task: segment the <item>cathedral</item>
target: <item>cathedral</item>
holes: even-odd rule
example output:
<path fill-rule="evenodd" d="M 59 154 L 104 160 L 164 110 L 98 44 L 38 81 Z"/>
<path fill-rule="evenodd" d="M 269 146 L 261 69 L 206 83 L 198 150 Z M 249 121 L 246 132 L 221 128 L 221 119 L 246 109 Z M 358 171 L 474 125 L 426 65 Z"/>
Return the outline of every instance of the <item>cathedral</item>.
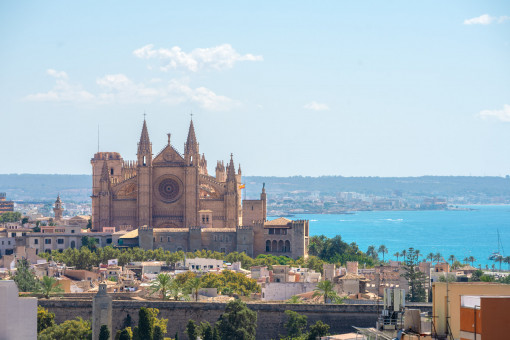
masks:
<path fill-rule="evenodd" d="M 308 221 L 292 221 L 280 218 L 273 221 L 267 221 L 265 187 L 261 192 L 259 200 L 241 200 L 242 185 L 240 164 L 236 170 L 232 153 L 229 162 L 217 161 L 215 176 L 209 175 L 205 155 L 200 153 L 193 123 L 191 119 L 183 155 L 172 145 L 170 133 L 166 146 L 154 157 L 147 125 L 144 119 L 135 161 L 125 161 L 117 152 L 97 152 L 91 160 L 93 177 L 92 203 L 92 231 L 110 231 L 133 230 L 124 238 L 127 243 L 129 237 L 136 237 L 139 246 L 146 248 L 162 248 L 173 251 L 180 250 L 191 251 L 199 249 L 206 249 L 226 252 L 243 251 L 252 256 L 264 253 L 269 254 L 286 255 L 291 257 L 306 256 L 308 241 Z"/>

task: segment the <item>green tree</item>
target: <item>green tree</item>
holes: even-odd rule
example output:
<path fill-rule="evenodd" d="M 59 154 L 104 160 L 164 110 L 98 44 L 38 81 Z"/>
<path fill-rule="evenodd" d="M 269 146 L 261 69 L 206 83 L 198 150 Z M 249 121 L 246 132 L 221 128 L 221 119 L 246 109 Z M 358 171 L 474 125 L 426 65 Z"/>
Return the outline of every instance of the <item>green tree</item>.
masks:
<path fill-rule="evenodd" d="M 53 277 L 43 276 L 43 277 L 39 282 L 37 292 L 43 295 L 44 298 L 49 299 L 51 294 L 59 294 L 64 292 L 65 291 L 61 288 L 61 284 Z"/>
<path fill-rule="evenodd" d="M 137 332 L 140 340 L 148 340 L 152 339 L 153 324 L 148 309 L 144 307 L 141 307 L 139 311 L 139 319 Z"/>
<path fill-rule="evenodd" d="M 202 340 L 214 340 L 213 333 L 213 328 L 212 328 L 210 323 L 208 322 L 203 322 L 201 326 L 201 330 Z"/>
<path fill-rule="evenodd" d="M 291 338 L 301 336 L 307 325 L 307 316 L 298 313 L 290 310 L 286 310 L 285 313 L 288 318 L 286 324 L 285 322 L 285 327 L 287 331 L 287 336 Z"/>
<path fill-rule="evenodd" d="M 380 245 L 377 251 L 377 252 L 382 254 L 383 260 L 384 263 L 384 258 L 385 254 L 389 253 L 388 252 L 388 250 L 386 246 L 384 245 Z"/>
<path fill-rule="evenodd" d="M 395 256 L 397 258 L 397 262 L 398 262 L 400 254 L 401 253 L 397 252 L 392 255 Z"/>
<path fill-rule="evenodd" d="M 426 295 L 424 287 L 425 274 L 418 270 L 418 258 L 413 247 L 408 249 L 403 268 L 405 272 L 401 275 L 408 281 L 409 287 L 409 291 L 407 295 L 408 301 L 415 302 L 425 302 Z"/>
<path fill-rule="evenodd" d="M 429 253 L 426 257 L 426 259 L 430 261 L 431 263 L 434 259 L 434 253 L 430 252 L 432 253 Z"/>
<path fill-rule="evenodd" d="M 40 306 L 38 306 L 37 313 L 37 332 L 39 333 L 45 329 L 54 326 L 55 324 L 54 320 L 55 314 L 50 312 L 46 309 Z"/>
<path fill-rule="evenodd" d="M 289 299 L 286 302 L 286 303 L 291 304 L 297 304 L 301 303 L 301 298 L 299 296 L 295 295 L 293 296 Z"/>
<path fill-rule="evenodd" d="M 510 256 L 506 256 L 505 258 L 504 256 L 503 262 L 507 264 L 508 264 L 509 271 L 510 269 Z"/>
<path fill-rule="evenodd" d="M 87 236 L 82 236 L 82 247 L 85 247 L 89 248 L 90 251 L 94 251 L 97 247 L 97 242 L 96 238 Z"/>
<path fill-rule="evenodd" d="M 160 326 L 159 325 L 155 325 L 154 328 L 153 336 L 152 340 L 164 340 L 164 334 L 163 334 Z"/>
<path fill-rule="evenodd" d="M 237 340 L 241 339 L 246 340 L 254 340 L 256 333 L 257 314 L 249 309 L 246 304 L 239 300 L 229 301 L 226 307 L 225 311 L 221 316 L 218 325 L 220 336 L 222 340 Z"/>
<path fill-rule="evenodd" d="M 370 245 L 367 249 L 367 253 L 366 251 L 367 256 L 370 256 L 373 260 L 377 260 L 378 256 L 376 249 L 374 245 Z"/>
<path fill-rule="evenodd" d="M 168 294 L 170 290 L 170 285 L 172 281 L 172 279 L 170 275 L 165 273 L 161 273 L 157 275 L 156 279 L 152 282 L 150 287 L 151 293 L 152 294 L 159 292 L 160 292 L 162 299 L 165 300 L 168 298 Z"/>
<path fill-rule="evenodd" d="M 99 340 L 109 340 L 110 338 L 110 332 L 107 325 L 101 325 L 100 330 L 99 336 Z"/>
<path fill-rule="evenodd" d="M 133 332 L 131 328 L 132 327 L 127 327 L 123 329 L 118 331 L 117 333 L 118 335 L 118 339 L 116 336 L 116 340 L 131 340 L 133 339 Z"/>
<path fill-rule="evenodd" d="M 475 261 L 477 260 L 472 256 L 469 256 L 468 259 L 469 262 L 471 262 L 471 266 L 473 266 Z"/>
<path fill-rule="evenodd" d="M 328 298 L 332 302 L 338 302 L 340 298 L 337 294 L 334 289 L 334 286 L 332 282 L 328 280 L 324 280 L 326 281 L 320 281 L 317 285 L 317 286 L 314 290 L 314 292 L 313 297 L 322 296 L 324 299 L 324 304 L 328 303 Z"/>
<path fill-rule="evenodd" d="M 53 340 L 57 339 L 62 340 L 86 340 L 91 339 L 92 335 L 91 322 L 78 317 L 78 319 L 68 320 L 58 325 L 54 325 L 45 329 L 39 333 L 38 340 Z"/>
<path fill-rule="evenodd" d="M 37 290 L 39 283 L 35 276 L 34 272 L 30 269 L 30 265 L 28 261 L 24 258 L 20 259 L 22 260 L 18 260 L 16 267 L 16 273 L 11 277 L 17 285 L 20 292 L 33 292 Z"/>
<path fill-rule="evenodd" d="M 187 287 L 191 294 L 195 297 L 195 301 L 199 301 L 198 300 L 199 291 L 202 286 L 201 280 L 199 278 L 195 277 L 187 281 Z"/>
<path fill-rule="evenodd" d="M 450 255 L 448 259 L 450 262 L 451 260 L 451 266 L 453 269 L 453 264 L 456 259 L 457 258 L 453 255 Z"/>
<path fill-rule="evenodd" d="M 311 326 L 308 335 L 307 340 L 315 340 L 318 338 L 328 335 L 329 330 L 330 326 L 326 324 L 319 320 L 315 324 Z"/>
<path fill-rule="evenodd" d="M 194 321 L 190 319 L 187 324 L 186 327 L 186 333 L 188 337 L 189 340 L 197 340 L 198 335 L 197 328 L 197 327 Z"/>

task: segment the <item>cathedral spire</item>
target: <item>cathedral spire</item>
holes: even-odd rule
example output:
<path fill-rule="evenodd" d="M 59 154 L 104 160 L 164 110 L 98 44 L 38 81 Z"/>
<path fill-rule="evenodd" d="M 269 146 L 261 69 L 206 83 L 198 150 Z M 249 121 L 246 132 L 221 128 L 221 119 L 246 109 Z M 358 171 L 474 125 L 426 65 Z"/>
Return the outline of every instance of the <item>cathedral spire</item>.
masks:
<path fill-rule="evenodd" d="M 231 157 L 229 165 L 227 167 L 227 181 L 236 179 L 235 178 L 235 168 L 233 159 L 233 155 L 231 152 Z"/>
<path fill-rule="evenodd" d="M 139 143 L 138 144 L 138 154 L 151 154 L 151 144 L 145 118 L 144 119 L 144 120 L 141 134 Z"/>
<path fill-rule="evenodd" d="M 198 145 L 197 141 L 194 126 L 193 121 L 191 118 L 188 134 L 185 151 L 186 154 L 198 153 Z"/>

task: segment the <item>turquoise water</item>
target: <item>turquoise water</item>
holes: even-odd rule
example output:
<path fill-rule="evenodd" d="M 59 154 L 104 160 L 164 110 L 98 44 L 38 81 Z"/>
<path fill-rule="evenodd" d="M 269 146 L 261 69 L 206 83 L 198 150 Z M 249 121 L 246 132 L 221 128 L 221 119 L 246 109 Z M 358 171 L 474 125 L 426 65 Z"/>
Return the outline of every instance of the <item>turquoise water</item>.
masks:
<path fill-rule="evenodd" d="M 389 250 L 384 259 L 396 259 L 393 254 L 413 246 L 424 254 L 440 252 L 446 259 L 453 254 L 460 260 L 473 255 L 476 259 L 475 266 L 488 264 L 490 267 L 494 262 L 487 259 L 491 253 L 498 250 L 498 243 L 497 230 L 499 230 L 501 242 L 505 251 L 499 250 L 505 256 L 510 256 L 510 205 L 500 205 L 498 206 L 462 206 L 466 208 L 471 208 L 476 210 L 448 211 L 371 211 L 357 212 L 353 215 L 331 215 L 309 214 L 297 215 L 291 219 L 310 219 L 310 236 L 323 234 L 330 237 L 340 234 L 343 240 L 348 243 L 356 242 L 362 251 L 366 251 L 369 245 L 377 246 L 384 244 Z M 503 263 L 502 268 L 507 269 L 507 265 Z"/>

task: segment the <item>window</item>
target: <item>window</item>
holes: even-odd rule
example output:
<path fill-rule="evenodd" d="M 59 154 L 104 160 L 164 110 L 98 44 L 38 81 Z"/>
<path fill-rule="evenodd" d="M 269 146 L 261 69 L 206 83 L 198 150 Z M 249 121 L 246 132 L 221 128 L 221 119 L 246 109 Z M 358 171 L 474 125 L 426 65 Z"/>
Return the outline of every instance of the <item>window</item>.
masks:
<path fill-rule="evenodd" d="M 51 239 L 45 239 L 45 244 L 51 244 Z"/>
<path fill-rule="evenodd" d="M 57 244 L 64 244 L 64 239 L 59 239 L 61 238 L 57 239 Z"/>
<path fill-rule="evenodd" d="M 11 245 L 11 241 L 8 241 L 8 245 Z"/>
<path fill-rule="evenodd" d="M 274 234 L 274 228 L 269 228 L 269 233 L 270 235 Z"/>
<path fill-rule="evenodd" d="M 72 231 L 71 229 L 71 233 L 75 233 L 75 232 L 74 228 Z"/>
<path fill-rule="evenodd" d="M 167 242 L 170 242 L 170 237 L 167 237 Z"/>
<path fill-rule="evenodd" d="M 164 237 L 160 236 L 160 242 L 163 242 L 163 238 Z"/>
<path fill-rule="evenodd" d="M 254 206 L 252 204 L 251 208 L 252 212 L 254 210 Z"/>
<path fill-rule="evenodd" d="M 107 244 L 111 244 L 112 243 L 112 239 L 111 238 L 107 238 L 106 241 Z"/>
<path fill-rule="evenodd" d="M 266 243 L 266 252 L 271 252 L 271 241 L 267 240 Z"/>
<path fill-rule="evenodd" d="M 37 245 L 38 243 L 38 239 L 34 239 L 34 244 Z"/>
<path fill-rule="evenodd" d="M 114 170 L 115 169 L 111 168 L 111 175 L 114 175 Z"/>

